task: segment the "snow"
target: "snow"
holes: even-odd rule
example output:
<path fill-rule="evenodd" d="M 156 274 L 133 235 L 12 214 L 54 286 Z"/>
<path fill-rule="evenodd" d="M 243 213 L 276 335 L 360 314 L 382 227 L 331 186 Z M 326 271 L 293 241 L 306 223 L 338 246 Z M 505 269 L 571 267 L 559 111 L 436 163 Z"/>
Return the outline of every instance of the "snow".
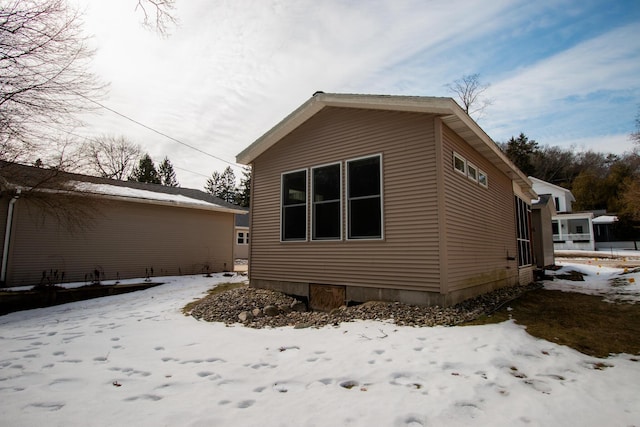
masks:
<path fill-rule="evenodd" d="M 640 268 L 630 269 L 611 268 L 603 266 L 598 259 L 594 259 L 586 264 L 578 264 L 564 263 L 559 260 L 556 264 L 562 266 L 560 270 L 553 272 L 552 275 L 560 275 L 575 271 L 584 274 L 584 281 L 574 281 L 566 279 L 560 279 L 556 278 L 551 281 L 546 281 L 544 285 L 545 289 L 572 292 L 577 292 L 592 295 L 598 295 L 603 296 L 605 301 L 614 302 L 640 302 Z"/>
<path fill-rule="evenodd" d="M 168 202 L 173 204 L 195 206 L 205 207 L 216 210 L 230 210 L 221 205 L 181 195 L 175 194 L 162 193 L 146 190 L 120 186 L 104 184 L 98 184 L 86 182 L 75 182 L 73 186 L 77 190 L 97 194 L 149 200 L 164 202 Z"/>
<path fill-rule="evenodd" d="M 3 426 L 126 426 L 452 426 L 481 425 L 504 426 L 533 425 L 627 426 L 639 423 L 638 385 L 640 381 L 640 363 L 627 353 L 599 359 L 527 334 L 525 328 L 511 321 L 483 326 L 417 328 L 399 327 L 387 322 L 362 321 L 317 329 L 253 329 L 198 321 L 181 313 L 181 307 L 218 283 L 246 280 L 215 275 L 212 279 L 200 276 L 162 277 L 165 284 L 143 291 L 0 316 L 0 410 Z M 562 269 L 600 272 L 582 284 L 586 289 L 602 291 L 621 270 L 566 264 Z"/>

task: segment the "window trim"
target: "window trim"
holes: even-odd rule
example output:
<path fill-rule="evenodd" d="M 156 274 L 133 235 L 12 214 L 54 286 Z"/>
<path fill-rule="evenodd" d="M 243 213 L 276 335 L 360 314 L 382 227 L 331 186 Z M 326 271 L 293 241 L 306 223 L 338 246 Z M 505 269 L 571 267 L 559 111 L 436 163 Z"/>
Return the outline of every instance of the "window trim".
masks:
<path fill-rule="evenodd" d="M 307 242 L 309 239 L 308 233 L 309 217 L 309 193 L 308 189 L 309 185 L 309 175 L 308 168 L 302 168 L 294 170 L 281 173 L 280 182 L 280 234 L 279 238 L 281 243 Z M 298 173 L 301 172 L 305 172 L 305 235 L 304 239 L 284 239 L 284 227 L 283 229 L 284 221 L 284 176 L 291 174 Z"/>
<path fill-rule="evenodd" d="M 470 162 L 467 162 L 467 176 L 471 181 L 478 182 L 478 170 L 479 170 L 477 166 Z M 473 170 L 474 176 L 472 176 L 471 171 L 472 170 Z"/>
<path fill-rule="evenodd" d="M 237 230 L 236 233 L 236 244 L 239 245 L 248 245 L 249 243 L 249 232 L 245 230 Z M 240 238 L 242 234 L 242 242 L 240 242 Z"/>
<path fill-rule="evenodd" d="M 489 185 L 488 181 L 489 181 L 487 173 L 480 169 L 478 169 L 478 184 L 483 187 L 487 189 Z M 484 182 L 482 182 L 481 177 L 484 177 Z"/>
<path fill-rule="evenodd" d="M 345 211 L 346 215 L 346 223 L 347 227 L 345 238 L 348 241 L 382 241 L 385 239 L 384 200 L 384 179 L 383 154 L 381 153 L 361 156 L 345 160 L 345 168 L 346 182 L 344 198 L 346 203 L 346 207 Z M 351 211 L 349 193 L 349 163 L 361 160 L 375 158 L 376 156 L 379 160 L 379 188 L 380 192 L 379 196 L 380 200 L 380 237 L 351 237 L 351 224 L 350 220 L 351 216 Z"/>
<path fill-rule="evenodd" d="M 341 161 L 314 166 L 310 168 L 310 184 L 311 190 L 310 194 L 311 200 L 310 206 L 311 210 L 311 241 L 318 242 L 324 242 L 322 241 L 333 242 L 343 240 L 343 197 L 343 165 Z M 316 223 L 315 218 L 315 208 L 316 202 L 314 199 L 315 191 L 314 170 L 335 165 L 339 165 L 339 196 L 338 200 L 339 206 L 339 236 L 336 238 L 315 238 L 315 227 Z"/>
<path fill-rule="evenodd" d="M 453 154 L 453 168 L 454 170 L 462 175 L 467 176 L 467 160 L 462 156 L 461 155 L 454 151 Z M 461 169 L 457 168 L 456 164 L 456 160 L 458 160 L 462 161 L 463 165 L 463 169 Z"/>

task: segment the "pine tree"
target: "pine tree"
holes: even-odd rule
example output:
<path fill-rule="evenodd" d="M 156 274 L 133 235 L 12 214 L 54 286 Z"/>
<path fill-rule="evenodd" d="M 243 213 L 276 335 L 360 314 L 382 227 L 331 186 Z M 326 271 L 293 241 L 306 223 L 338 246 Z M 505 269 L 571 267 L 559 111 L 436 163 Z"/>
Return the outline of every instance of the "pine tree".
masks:
<path fill-rule="evenodd" d="M 236 194 L 236 198 L 235 203 L 242 207 L 250 207 L 251 177 L 251 167 L 244 167 L 242 171 L 243 175 L 240 181 L 240 187 Z"/>
<path fill-rule="evenodd" d="M 166 156 L 159 166 L 158 171 L 162 185 L 173 187 L 178 187 L 179 185 L 176 178 L 176 174 L 172 165 L 172 164 Z"/>
<path fill-rule="evenodd" d="M 237 192 L 235 182 L 235 174 L 229 165 L 222 173 L 215 171 L 213 172 L 211 177 L 207 181 L 205 187 L 205 191 L 229 203 L 234 203 Z"/>
<path fill-rule="evenodd" d="M 505 152 L 511 161 L 526 175 L 531 175 L 536 172 L 532 162 L 534 157 L 539 150 L 538 143 L 534 140 L 529 140 L 527 136 L 522 132 L 517 139 L 513 137 L 506 143 Z"/>
<path fill-rule="evenodd" d="M 130 176 L 128 180 L 149 183 L 160 184 L 161 180 L 159 175 L 151 158 L 147 153 L 140 160 L 138 166 L 134 170 Z"/>

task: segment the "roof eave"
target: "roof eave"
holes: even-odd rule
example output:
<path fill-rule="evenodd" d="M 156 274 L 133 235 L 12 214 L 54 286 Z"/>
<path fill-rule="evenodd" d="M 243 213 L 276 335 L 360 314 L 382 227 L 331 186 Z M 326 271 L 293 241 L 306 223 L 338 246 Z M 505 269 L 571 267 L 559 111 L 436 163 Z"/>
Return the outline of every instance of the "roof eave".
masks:
<path fill-rule="evenodd" d="M 452 98 L 434 97 L 389 96 L 371 95 L 335 94 L 318 93 L 308 100 L 244 150 L 237 155 L 236 162 L 243 164 L 248 164 L 325 107 L 338 107 L 426 113 L 441 116 L 443 122 L 479 152 L 486 157 L 511 179 L 515 181 L 531 199 L 538 197 L 532 189 L 532 183 L 506 156 L 489 136 L 482 129 Z"/>

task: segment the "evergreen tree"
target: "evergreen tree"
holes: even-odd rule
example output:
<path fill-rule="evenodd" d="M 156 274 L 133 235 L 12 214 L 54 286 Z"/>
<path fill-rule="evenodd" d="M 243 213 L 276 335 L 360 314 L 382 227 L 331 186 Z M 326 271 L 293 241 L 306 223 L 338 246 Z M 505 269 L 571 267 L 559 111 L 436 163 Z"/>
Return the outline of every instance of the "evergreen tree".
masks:
<path fill-rule="evenodd" d="M 250 207 L 251 177 L 251 167 L 244 167 L 242 171 L 243 175 L 240 181 L 240 188 L 236 194 L 236 199 L 235 203 L 242 207 Z"/>
<path fill-rule="evenodd" d="M 538 143 L 534 140 L 529 140 L 527 136 L 522 132 L 517 139 L 513 137 L 507 142 L 504 149 L 505 153 L 509 158 L 522 172 L 528 176 L 532 175 L 535 171 L 533 164 L 533 159 L 538 150 Z"/>
<path fill-rule="evenodd" d="M 213 172 L 211 177 L 207 181 L 205 187 L 205 191 L 229 203 L 234 203 L 237 191 L 235 181 L 236 183 L 234 172 L 229 165 L 222 173 L 215 171 Z"/>
<path fill-rule="evenodd" d="M 158 171 L 162 185 L 173 187 L 177 187 L 180 185 L 177 181 L 175 172 L 173 168 L 172 164 L 166 156 L 159 166 Z"/>
<path fill-rule="evenodd" d="M 160 184 L 161 182 L 160 175 L 159 175 L 151 158 L 148 154 L 145 154 L 140 160 L 138 165 L 133 171 L 128 180 L 149 183 Z"/>

